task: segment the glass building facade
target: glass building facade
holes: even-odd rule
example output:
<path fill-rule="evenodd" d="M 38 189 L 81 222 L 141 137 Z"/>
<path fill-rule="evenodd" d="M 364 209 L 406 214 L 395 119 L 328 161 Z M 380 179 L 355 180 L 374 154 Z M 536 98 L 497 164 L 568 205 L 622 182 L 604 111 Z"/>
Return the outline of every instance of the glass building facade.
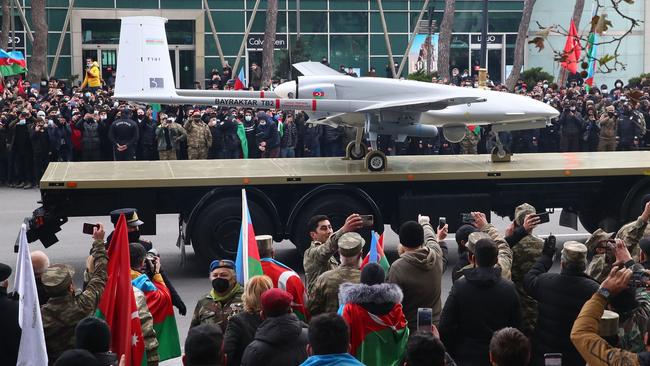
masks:
<path fill-rule="evenodd" d="M 71 15 L 69 28 L 66 33 L 55 76 L 67 79 L 74 75 L 83 75 L 84 58 L 90 57 L 99 60 L 105 72 L 114 67 L 117 59 L 119 35 L 119 17 L 136 15 L 154 15 L 168 18 L 167 34 L 177 87 L 189 88 L 195 80 L 203 82 L 209 77 L 212 69 L 220 70 L 222 66 L 202 0 L 76 0 Z M 325 56 L 334 68 L 343 65 L 354 68 L 362 77 L 373 66 L 379 76 L 385 76 L 388 63 L 388 54 L 376 0 L 299 0 L 278 0 L 279 5 L 275 59 L 276 65 L 287 58 L 288 51 L 295 45 L 299 30 L 305 56 L 318 62 Z M 520 20 L 523 1 L 513 0 L 489 0 L 488 70 L 492 80 L 503 81 L 513 60 L 516 35 Z M 450 54 L 451 66 L 466 70 L 479 61 L 482 0 L 457 1 Z M 255 0 L 207 0 L 225 58 L 233 66 L 243 40 L 246 27 L 252 16 Z M 401 62 L 424 0 L 382 0 L 392 51 L 396 62 Z M 251 62 L 261 62 L 261 48 L 266 18 L 266 0 L 262 0 L 252 25 L 250 36 L 246 40 L 240 65 L 247 68 Z M 49 27 L 48 42 L 48 61 L 52 65 L 68 8 L 69 0 L 47 0 L 47 15 Z M 25 44 L 24 32 L 19 17 L 15 15 L 17 48 L 25 51 L 29 58 L 31 44 Z M 444 8 L 444 1 L 429 1 L 434 8 L 433 18 L 440 24 Z M 31 26 L 30 0 L 20 0 Z"/>

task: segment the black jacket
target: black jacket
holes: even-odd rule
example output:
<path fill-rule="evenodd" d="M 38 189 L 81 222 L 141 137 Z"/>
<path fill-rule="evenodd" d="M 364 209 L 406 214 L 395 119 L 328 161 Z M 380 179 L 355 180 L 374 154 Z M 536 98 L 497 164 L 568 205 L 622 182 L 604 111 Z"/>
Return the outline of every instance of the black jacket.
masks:
<path fill-rule="evenodd" d="M 36 131 L 35 124 L 31 126 L 29 131 L 33 154 L 40 157 L 41 159 L 48 156 L 49 150 L 50 141 L 48 132 L 46 126 L 41 126 L 39 131 Z"/>
<path fill-rule="evenodd" d="M 0 365 L 15 365 L 17 358 L 19 349 L 21 334 L 21 330 L 18 324 L 18 319 L 19 305 L 17 301 L 8 297 L 6 288 L 0 286 L 0 329 L 2 329 L 2 342 L 0 342 Z"/>
<path fill-rule="evenodd" d="M 464 277 L 454 283 L 443 309 L 439 328 L 442 340 L 450 354 L 459 365 L 468 366 L 489 366 L 489 343 L 494 332 L 505 327 L 520 327 L 521 321 L 521 311 L 519 299 L 514 284 L 509 281 L 502 279 L 500 269 L 478 267 L 472 270 L 464 272 Z"/>
<path fill-rule="evenodd" d="M 127 145 L 128 147 L 132 147 L 136 146 L 139 140 L 139 128 L 135 121 L 128 119 L 120 119 L 115 121 L 110 125 L 108 135 L 109 140 L 114 144 Z"/>
<path fill-rule="evenodd" d="M 227 357 L 227 366 L 239 366 L 241 363 L 242 356 L 246 348 L 254 339 L 256 331 L 262 321 L 258 312 L 251 313 L 246 311 L 240 313 L 229 319 L 224 338 L 223 350 Z"/>
<path fill-rule="evenodd" d="M 256 332 L 253 342 L 248 345 L 243 355 L 241 366 L 296 366 L 302 363 L 308 356 L 306 350 L 306 346 L 308 342 L 306 325 L 299 320 L 293 313 L 289 313 L 276 317 L 268 318 L 261 323 Z"/>
<path fill-rule="evenodd" d="M 584 361 L 575 348 L 569 338 L 573 324 L 585 302 L 597 291 L 599 284 L 587 275 L 581 272 L 563 269 L 560 274 L 552 273 L 545 273 L 553 266 L 551 257 L 543 255 L 533 266 L 524 278 L 524 290 L 538 302 L 538 316 L 536 328 L 532 340 L 533 350 L 532 365 L 544 365 L 543 353 L 563 353 L 563 364 L 570 365 L 585 365 Z"/>

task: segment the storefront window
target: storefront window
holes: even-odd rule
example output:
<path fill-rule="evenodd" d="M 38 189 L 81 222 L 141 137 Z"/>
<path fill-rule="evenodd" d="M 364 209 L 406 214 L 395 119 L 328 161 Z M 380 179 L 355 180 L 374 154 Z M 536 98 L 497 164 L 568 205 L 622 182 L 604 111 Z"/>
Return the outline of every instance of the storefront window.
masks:
<path fill-rule="evenodd" d="M 120 19 L 82 19 L 82 40 L 83 44 L 119 44 L 120 23 Z M 194 44 L 194 21 L 190 20 L 169 20 L 166 24 L 166 31 L 169 44 L 186 44 L 190 45 Z"/>
<path fill-rule="evenodd" d="M 368 32 L 368 13 L 356 12 L 330 12 L 330 31 L 333 33 L 364 33 Z"/>
<path fill-rule="evenodd" d="M 327 14 L 324 12 L 300 11 L 300 29 L 301 33 L 327 33 Z M 293 11 L 289 13 L 289 27 L 291 32 L 296 32 L 296 12 Z"/>
<path fill-rule="evenodd" d="M 337 70 L 340 64 L 345 65 L 347 67 L 359 68 L 361 73 L 364 74 L 367 72 L 368 56 L 368 38 L 364 35 L 335 35 L 330 38 L 331 55 L 330 56 L 330 65 Z"/>
<path fill-rule="evenodd" d="M 488 23 L 488 28 L 489 32 L 517 32 L 521 20 L 522 14 L 521 12 L 490 12 L 488 15 L 489 22 Z"/>
<path fill-rule="evenodd" d="M 456 34 L 452 36 L 452 40 L 450 46 L 450 68 L 456 67 L 462 72 L 463 69 L 469 69 L 469 35 L 460 35 Z"/>

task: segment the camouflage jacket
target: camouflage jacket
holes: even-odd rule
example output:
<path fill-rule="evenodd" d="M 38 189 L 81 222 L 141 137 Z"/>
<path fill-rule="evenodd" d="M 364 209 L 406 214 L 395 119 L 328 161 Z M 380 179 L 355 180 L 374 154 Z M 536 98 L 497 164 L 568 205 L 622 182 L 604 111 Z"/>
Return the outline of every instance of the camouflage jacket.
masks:
<path fill-rule="evenodd" d="M 303 264 L 308 292 L 310 295 L 319 276 L 327 271 L 337 268 L 338 263 L 333 256 L 338 251 L 338 240 L 344 233 L 340 230 L 333 233 L 324 244 L 317 241 L 313 241 L 310 246 L 305 252 L 303 258 Z"/>
<path fill-rule="evenodd" d="M 650 228 L 647 222 L 644 222 L 640 217 L 635 221 L 631 222 L 625 225 L 617 232 L 616 237 L 622 239 L 625 243 L 634 259 L 638 261 L 639 249 L 638 244 L 642 238 L 646 236 L 650 236 Z"/>
<path fill-rule="evenodd" d="M 192 120 L 188 120 L 185 124 L 184 127 L 187 137 L 187 145 L 189 149 L 206 150 L 211 147 L 212 143 L 212 135 L 208 125 L 201 121 L 197 122 L 193 122 Z"/>
<path fill-rule="evenodd" d="M 646 346 L 643 338 L 646 331 L 646 325 L 647 321 L 650 317 L 650 293 L 644 288 L 636 290 L 636 298 L 638 305 L 635 309 L 628 313 L 619 313 L 620 320 L 618 332 L 621 348 L 628 351 L 637 353 L 646 351 Z"/>
<path fill-rule="evenodd" d="M 76 295 L 68 293 L 62 296 L 52 297 L 41 308 L 41 313 L 47 348 L 48 358 L 52 364 L 66 350 L 74 348 L 74 334 L 77 323 L 84 318 L 93 315 L 103 292 L 107 279 L 107 264 L 108 260 L 103 240 L 95 240 L 90 253 L 94 258 L 94 270 L 90 275 L 90 279 L 84 291 Z"/>
<path fill-rule="evenodd" d="M 544 244 L 543 240 L 533 235 L 528 235 L 520 240 L 517 244 L 512 247 L 512 267 L 511 272 L 512 280 L 518 287 L 522 287 L 524 277 L 540 257 L 541 257 Z"/>
<path fill-rule="evenodd" d="M 482 231 L 488 234 L 495 242 L 497 244 L 498 250 L 497 264 L 495 266 L 501 268 L 501 277 L 508 280 L 511 280 L 511 273 L 513 258 L 513 252 L 509 245 L 505 239 L 492 224 L 487 224 Z M 471 263 L 459 270 L 461 272 L 475 267 Z"/>
<path fill-rule="evenodd" d="M 144 340 L 146 356 L 147 356 L 147 365 L 154 366 L 158 364 L 159 360 L 158 349 L 159 343 L 156 337 L 156 333 L 153 327 L 153 318 L 150 312 L 146 301 L 146 297 L 144 293 L 136 287 L 132 287 L 133 289 L 141 325 Z"/>
<path fill-rule="evenodd" d="M 218 298 L 216 294 L 213 290 L 209 292 L 201 299 L 197 303 L 194 312 L 190 327 L 193 327 L 202 324 L 212 324 L 219 325 L 224 333 L 226 329 L 229 319 L 243 310 L 243 304 L 242 299 L 243 289 L 238 283 L 230 294 L 222 298 Z"/>
<path fill-rule="evenodd" d="M 355 266 L 346 266 L 342 265 L 337 268 L 326 272 L 319 276 L 310 295 L 309 310 L 312 317 L 323 313 L 334 313 L 338 311 L 339 303 L 338 301 L 339 287 L 342 283 L 348 282 L 353 283 L 359 283 L 361 271 Z"/>

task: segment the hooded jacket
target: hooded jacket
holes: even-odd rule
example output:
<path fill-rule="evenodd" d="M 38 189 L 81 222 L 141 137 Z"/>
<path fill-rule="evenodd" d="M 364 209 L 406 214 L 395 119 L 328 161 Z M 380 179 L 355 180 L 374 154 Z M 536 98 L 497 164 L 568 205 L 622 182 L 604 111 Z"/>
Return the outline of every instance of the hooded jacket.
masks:
<path fill-rule="evenodd" d="M 343 305 L 341 312 L 342 316 L 349 326 L 351 347 L 350 353 L 367 366 L 393 366 L 401 365 L 405 354 L 409 333 L 401 304 L 403 297 L 402 291 L 396 284 L 386 283 L 374 285 L 344 283 L 339 288 L 339 303 Z"/>
<path fill-rule="evenodd" d="M 301 366 L 365 366 L 363 364 L 346 352 L 342 354 L 336 354 L 314 355 L 309 357 L 306 361 L 301 364 Z"/>
<path fill-rule="evenodd" d="M 438 324 L 442 307 L 441 302 L 441 281 L 443 270 L 443 250 L 436 240 L 431 224 L 424 224 L 424 241 L 425 245 L 418 249 L 404 254 L 392 264 L 389 270 L 387 282 L 396 284 L 402 289 L 404 297 L 402 304 L 410 332 L 415 332 L 417 323 L 417 308 L 433 308 L 432 320 L 434 324 Z"/>
<path fill-rule="evenodd" d="M 101 87 L 101 74 L 98 62 L 94 61 L 89 69 L 86 73 L 84 80 L 80 88 L 83 89 L 86 87 Z"/>
<path fill-rule="evenodd" d="M 306 325 L 299 320 L 293 313 L 289 313 L 276 317 L 269 317 L 261 323 L 255 334 L 255 338 L 246 348 L 242 357 L 241 366 L 293 366 L 301 364 L 307 357 L 306 346 L 308 342 Z"/>
<path fill-rule="evenodd" d="M 459 365 L 478 366 L 490 366 L 488 354 L 489 344 L 494 332 L 505 327 L 512 327 L 519 328 L 521 324 L 521 312 L 519 298 L 513 283 L 501 277 L 500 269 L 491 267 L 479 267 L 465 271 L 464 277 L 455 282 L 448 297 L 443 310 L 439 328 L 442 340 L 450 354 Z"/>

